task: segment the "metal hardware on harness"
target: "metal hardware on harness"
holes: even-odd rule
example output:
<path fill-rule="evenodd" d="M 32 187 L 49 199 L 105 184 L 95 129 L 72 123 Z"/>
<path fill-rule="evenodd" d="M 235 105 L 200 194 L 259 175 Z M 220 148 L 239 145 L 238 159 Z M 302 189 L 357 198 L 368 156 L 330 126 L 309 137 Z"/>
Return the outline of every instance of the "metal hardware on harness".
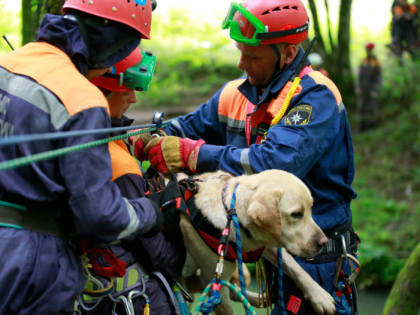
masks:
<path fill-rule="evenodd" d="M 347 282 L 349 282 L 345 284 L 349 284 L 353 283 L 358 274 L 360 270 L 360 264 L 357 258 L 347 252 L 346 242 L 343 234 L 339 236 L 341 237 L 343 254 L 339 257 L 336 263 L 336 271 L 334 279 L 334 287 L 337 288 L 338 284 L 339 277 L 343 266 L 343 261 L 346 259 L 348 262 L 351 273 L 347 278 Z M 355 267 L 352 267 L 354 263 Z"/>
<path fill-rule="evenodd" d="M 122 302 L 126 311 L 127 315 L 135 315 L 134 305 L 133 303 L 133 299 L 137 297 L 142 296 L 144 297 L 146 301 L 146 305 L 150 304 L 149 303 L 149 299 L 148 297 L 144 292 L 144 290 L 141 291 L 137 290 L 131 290 L 126 298 L 123 294 L 115 298 L 110 295 L 109 294 L 110 301 L 114 302 L 112 310 L 112 314 L 116 314 L 116 310 L 117 304 Z"/>

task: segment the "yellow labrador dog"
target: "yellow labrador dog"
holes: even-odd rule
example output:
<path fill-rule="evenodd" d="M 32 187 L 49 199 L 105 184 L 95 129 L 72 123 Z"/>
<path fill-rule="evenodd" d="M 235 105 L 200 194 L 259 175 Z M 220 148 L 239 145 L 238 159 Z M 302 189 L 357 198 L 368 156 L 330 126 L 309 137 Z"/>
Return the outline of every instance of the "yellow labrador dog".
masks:
<path fill-rule="evenodd" d="M 253 175 L 233 176 L 228 173 L 220 171 L 212 173 L 207 173 L 193 177 L 198 179 L 198 192 L 194 197 L 195 203 L 205 218 L 217 229 L 223 230 L 227 222 L 227 217 L 225 207 L 230 205 L 234 188 L 238 184 L 236 191 L 236 209 L 238 220 L 241 226 L 241 234 L 243 251 L 254 251 L 265 246 L 264 255 L 276 264 L 275 248 L 283 247 L 284 270 L 296 283 L 319 314 L 335 314 L 334 299 L 321 287 L 302 269 L 288 252 L 301 257 L 314 257 L 327 241 L 326 236 L 313 220 L 311 214 L 311 209 L 313 201 L 310 192 L 304 183 L 295 176 L 287 172 L 279 170 L 269 170 Z M 187 258 L 183 272 L 184 279 L 194 275 L 197 269 L 200 269 L 200 279 L 202 286 L 206 286 L 214 276 L 217 259 L 217 255 L 208 247 L 185 215 L 181 215 L 180 226 L 187 251 Z M 228 289 L 224 287 L 221 291 L 222 303 L 216 308 L 216 314 L 233 314 Z M 228 281 L 232 276 L 237 264 L 225 260 L 222 279 Z M 257 299 L 250 293 L 248 297 L 251 303 Z M 231 241 L 235 242 L 235 233 L 230 232 Z M 222 191 L 225 186 L 225 198 L 222 198 Z"/>

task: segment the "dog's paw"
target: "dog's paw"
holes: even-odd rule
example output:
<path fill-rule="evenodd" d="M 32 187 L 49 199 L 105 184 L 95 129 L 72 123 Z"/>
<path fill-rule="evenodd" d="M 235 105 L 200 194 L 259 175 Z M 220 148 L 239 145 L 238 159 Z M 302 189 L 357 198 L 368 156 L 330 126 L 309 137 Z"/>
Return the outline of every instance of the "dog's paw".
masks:
<path fill-rule="evenodd" d="M 315 283 L 316 285 L 310 291 L 310 295 L 309 293 L 307 297 L 304 297 L 311 302 L 312 306 L 318 315 L 331 315 L 336 314 L 336 312 L 335 303 L 333 297 L 325 290 L 322 287 Z"/>

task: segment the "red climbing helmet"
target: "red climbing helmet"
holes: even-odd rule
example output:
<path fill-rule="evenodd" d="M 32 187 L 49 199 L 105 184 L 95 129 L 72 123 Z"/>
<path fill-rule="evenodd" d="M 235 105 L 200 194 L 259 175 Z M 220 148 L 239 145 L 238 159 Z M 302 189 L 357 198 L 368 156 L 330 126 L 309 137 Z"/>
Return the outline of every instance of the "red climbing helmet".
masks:
<path fill-rule="evenodd" d="M 300 0 L 245 0 L 242 4 L 232 3 L 229 13 L 223 22 L 222 29 L 230 28 L 230 37 L 234 40 L 255 46 L 272 44 L 281 42 L 293 44 L 298 44 L 304 41 L 308 37 L 309 21 L 306 9 Z"/>
<path fill-rule="evenodd" d="M 374 49 L 375 45 L 372 43 L 367 43 L 365 47 L 366 49 L 366 50 L 370 51 Z"/>
<path fill-rule="evenodd" d="M 66 0 L 62 8 L 64 13 L 71 9 L 80 11 L 106 19 L 112 20 L 128 26 L 134 29 L 141 34 L 141 38 L 150 39 L 152 8 L 151 0 Z"/>
<path fill-rule="evenodd" d="M 127 92 L 133 90 L 122 84 L 120 84 L 119 79 L 114 77 L 101 76 L 91 79 L 91 82 L 95 85 L 103 88 L 110 91 L 115 92 Z M 124 72 L 128 69 L 140 63 L 143 57 L 139 48 L 136 48 L 131 54 L 116 64 L 113 68 L 112 73 L 117 76 Z"/>

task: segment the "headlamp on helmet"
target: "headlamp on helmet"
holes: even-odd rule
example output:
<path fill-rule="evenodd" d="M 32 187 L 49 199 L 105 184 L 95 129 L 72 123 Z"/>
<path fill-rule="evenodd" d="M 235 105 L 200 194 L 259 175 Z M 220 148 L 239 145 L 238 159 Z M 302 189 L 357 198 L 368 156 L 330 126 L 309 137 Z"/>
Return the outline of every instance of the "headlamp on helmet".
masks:
<path fill-rule="evenodd" d="M 131 89 L 138 91 L 148 91 L 150 83 L 153 77 L 154 72 L 156 63 L 156 56 L 154 56 L 149 52 L 142 52 L 143 57 L 140 63 L 128 69 L 120 75 L 120 85 L 121 83 L 121 79 L 124 85 Z"/>
<path fill-rule="evenodd" d="M 115 67 L 113 67 L 113 72 L 104 74 L 103 77 L 117 79 L 119 86 L 138 91 L 146 91 L 149 89 L 150 83 L 153 77 L 154 72 L 156 63 L 156 57 L 149 52 L 141 52 L 142 56 L 141 61 L 137 64 L 127 69 L 119 74 L 116 74 Z"/>

